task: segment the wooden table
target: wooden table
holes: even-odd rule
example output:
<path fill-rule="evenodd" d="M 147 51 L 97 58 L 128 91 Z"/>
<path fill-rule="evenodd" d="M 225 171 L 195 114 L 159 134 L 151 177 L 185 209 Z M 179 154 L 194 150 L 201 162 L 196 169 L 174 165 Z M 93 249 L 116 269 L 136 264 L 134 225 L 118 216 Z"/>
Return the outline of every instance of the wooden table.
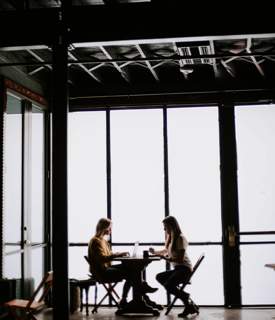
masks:
<path fill-rule="evenodd" d="M 126 304 L 126 306 L 117 310 L 116 313 L 117 315 L 130 314 L 128 313 L 141 314 L 151 314 L 157 316 L 160 314 L 159 311 L 146 303 L 144 297 L 144 293 L 140 291 L 140 289 L 143 279 L 143 272 L 150 263 L 154 261 L 158 261 L 161 259 L 158 257 L 150 257 L 146 258 L 140 257 L 122 257 L 118 258 L 115 258 L 114 261 L 119 261 L 134 272 L 136 281 L 133 285 L 133 298 L 130 302 Z"/>

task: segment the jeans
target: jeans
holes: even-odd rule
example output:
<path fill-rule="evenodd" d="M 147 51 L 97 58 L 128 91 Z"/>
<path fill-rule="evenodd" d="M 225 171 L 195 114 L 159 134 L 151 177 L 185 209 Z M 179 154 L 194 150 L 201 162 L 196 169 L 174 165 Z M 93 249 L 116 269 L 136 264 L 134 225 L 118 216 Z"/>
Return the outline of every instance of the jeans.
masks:
<path fill-rule="evenodd" d="M 126 299 L 127 295 L 128 295 L 130 288 L 132 284 L 130 271 L 125 268 L 126 267 L 121 264 L 117 264 L 119 265 L 113 265 L 106 269 L 104 273 L 100 276 L 101 281 L 108 282 L 118 282 L 123 280 L 124 279 L 126 280 L 123 287 L 122 296 L 123 299 Z"/>
<path fill-rule="evenodd" d="M 183 301 L 185 305 L 189 303 L 188 302 L 189 294 L 182 290 L 179 290 L 178 287 L 179 284 L 187 284 L 189 278 L 191 274 L 191 271 L 189 267 L 182 265 L 178 265 L 180 266 L 175 266 L 175 269 L 167 271 L 162 272 L 156 275 L 156 279 L 160 284 L 164 286 L 168 293 L 175 295 L 175 296 Z"/>

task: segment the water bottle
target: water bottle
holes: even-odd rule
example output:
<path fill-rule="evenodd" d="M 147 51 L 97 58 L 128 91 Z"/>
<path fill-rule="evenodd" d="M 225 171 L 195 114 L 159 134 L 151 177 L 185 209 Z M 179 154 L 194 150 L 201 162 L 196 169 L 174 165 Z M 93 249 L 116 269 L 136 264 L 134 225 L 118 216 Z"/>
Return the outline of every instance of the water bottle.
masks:
<path fill-rule="evenodd" d="M 137 257 L 139 243 L 137 240 L 134 245 L 133 257 Z"/>

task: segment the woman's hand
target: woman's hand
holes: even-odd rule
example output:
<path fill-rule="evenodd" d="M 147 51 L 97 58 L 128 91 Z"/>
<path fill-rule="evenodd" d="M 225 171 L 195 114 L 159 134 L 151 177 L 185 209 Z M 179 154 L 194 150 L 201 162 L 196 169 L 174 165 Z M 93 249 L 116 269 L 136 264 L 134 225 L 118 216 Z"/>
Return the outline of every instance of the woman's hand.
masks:
<path fill-rule="evenodd" d="M 117 252 L 116 254 L 115 252 L 115 257 L 124 257 L 129 256 L 129 252 Z"/>
<path fill-rule="evenodd" d="M 151 254 L 155 254 L 155 249 L 151 247 L 150 246 L 149 251 Z"/>
<path fill-rule="evenodd" d="M 171 262 L 171 258 L 168 258 L 170 257 L 165 254 L 160 254 L 160 256 L 159 254 L 160 258 L 166 260 L 167 262 Z"/>

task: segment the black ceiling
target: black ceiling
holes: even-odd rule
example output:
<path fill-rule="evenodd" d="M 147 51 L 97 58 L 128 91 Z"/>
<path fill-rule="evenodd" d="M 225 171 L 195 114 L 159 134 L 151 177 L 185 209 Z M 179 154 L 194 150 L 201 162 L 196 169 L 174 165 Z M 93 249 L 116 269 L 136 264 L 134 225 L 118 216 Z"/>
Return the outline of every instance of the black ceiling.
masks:
<path fill-rule="evenodd" d="M 69 44 L 69 90 L 71 99 L 75 102 L 76 98 L 118 96 L 181 94 L 198 94 L 216 92 L 241 92 L 262 90 L 274 92 L 275 74 L 275 34 L 266 29 L 266 33 L 262 31 L 252 33 L 253 24 L 243 28 L 239 23 L 239 31 L 232 33 L 228 30 L 218 34 L 219 26 L 210 23 L 204 30 L 204 25 L 196 25 L 189 37 L 183 22 L 183 30 L 178 30 L 181 23 L 178 18 L 174 23 L 162 21 L 155 17 L 150 20 L 145 16 L 152 13 L 156 7 L 149 1 L 77 0 L 73 2 L 73 10 L 69 13 L 72 21 L 70 26 L 72 35 Z M 0 49 L 0 67 L 7 68 L 11 65 L 29 78 L 39 81 L 47 90 L 51 81 L 52 69 L 52 50 L 50 41 L 40 44 L 36 42 L 23 44 L 19 36 L 13 45 L 9 45 L 10 38 L 2 41 Z M 1 0 L 0 7 L 2 17 L 6 17 L 10 14 L 16 14 L 17 19 L 31 12 L 32 16 L 28 21 L 30 30 L 40 24 L 34 19 L 35 15 L 48 18 L 53 14 L 48 11 L 60 9 L 60 0 L 44 1 L 31 0 L 27 1 Z M 137 21 L 141 24 L 133 26 L 130 22 L 131 16 L 123 9 L 126 5 L 128 10 L 142 8 L 144 13 Z M 41 21 L 41 39 L 43 31 L 50 33 L 56 32 L 57 23 L 49 21 L 47 27 Z M 78 24 L 85 28 L 83 32 L 75 31 L 77 23 L 73 18 L 77 15 L 84 19 Z M 161 18 L 170 12 L 175 12 L 175 18 L 180 17 L 177 12 L 163 8 Z M 20 33 L 19 29 L 11 31 L 11 38 Z M 167 38 L 163 32 L 165 23 L 167 23 Z M 220 23 L 220 30 L 225 30 L 226 24 Z M 120 22 L 124 18 L 128 23 L 128 27 Z M 26 32 L 26 40 L 30 37 L 30 32 Z M 88 33 L 93 34 L 90 42 Z M 117 13 L 114 17 L 110 12 Z M 151 29 L 149 22 L 153 24 Z M 124 31 L 120 30 L 124 25 Z"/>

